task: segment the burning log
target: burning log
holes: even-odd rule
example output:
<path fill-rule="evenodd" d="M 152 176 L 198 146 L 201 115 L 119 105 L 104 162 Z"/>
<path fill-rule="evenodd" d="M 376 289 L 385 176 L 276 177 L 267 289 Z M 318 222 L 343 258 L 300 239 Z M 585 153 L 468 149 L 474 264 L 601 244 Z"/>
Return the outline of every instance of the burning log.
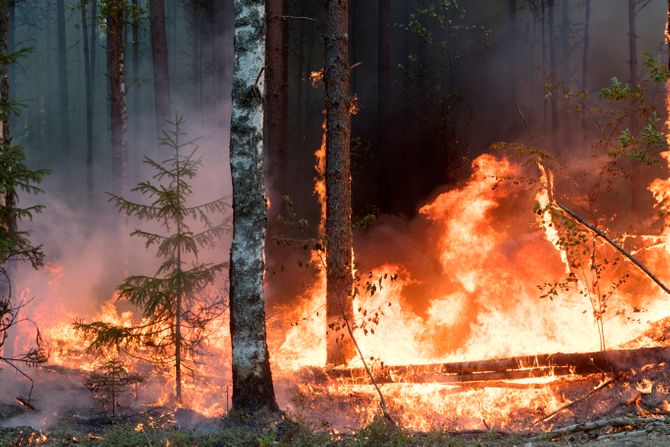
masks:
<path fill-rule="evenodd" d="M 21 397 L 16 397 L 15 399 L 18 404 L 22 407 L 28 410 L 35 411 L 36 411 L 36 408 L 27 400 Z"/>
<path fill-rule="evenodd" d="M 670 347 L 654 347 L 626 350 L 615 350 L 581 353 L 557 353 L 483 360 L 419 365 L 386 365 L 374 369 L 373 373 L 378 383 L 400 383 L 404 382 L 421 383 L 433 382 L 442 383 L 483 382 L 489 381 L 512 380 L 553 376 L 580 375 L 596 373 L 618 373 L 639 368 L 647 364 L 656 364 L 670 361 Z M 312 368 L 305 372 L 314 380 L 321 381 L 333 379 L 356 383 L 369 383 L 369 377 L 363 368 L 330 368 L 326 369 Z"/>

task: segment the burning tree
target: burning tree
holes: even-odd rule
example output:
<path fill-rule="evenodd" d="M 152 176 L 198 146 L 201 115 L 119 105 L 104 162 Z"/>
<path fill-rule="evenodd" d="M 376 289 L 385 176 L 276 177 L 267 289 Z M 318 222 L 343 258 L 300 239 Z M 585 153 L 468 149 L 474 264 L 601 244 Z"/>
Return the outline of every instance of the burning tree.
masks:
<path fill-rule="evenodd" d="M 183 118 L 177 117 L 171 131 L 164 131 L 160 143 L 172 152 L 171 158 L 159 163 L 146 156 L 144 162 L 156 171 L 151 180 L 139 183 L 133 190 L 151 199 L 148 204 L 134 202 L 114 194 L 110 194 L 112 200 L 123 214 L 143 220 L 158 223 L 169 233 L 163 234 L 136 229 L 131 235 L 144 239 L 146 248 L 155 248 L 157 256 L 163 260 L 154 276 L 133 275 L 128 277 L 117 289 L 119 298 L 127 300 L 142 309 L 144 320 L 134 327 L 123 327 L 104 322 L 76 323 L 76 327 L 92 339 L 89 349 L 98 351 L 111 347 L 123 350 L 152 351 L 152 361 L 158 364 L 172 363 L 175 376 L 175 398 L 179 404 L 182 399 L 182 369 L 189 353 L 193 353 L 205 336 L 205 327 L 221 310 L 221 300 L 208 300 L 203 290 L 226 267 L 226 263 L 209 264 L 198 261 L 200 249 L 213 246 L 228 229 L 227 221 L 214 225 L 209 216 L 214 213 L 223 213 L 227 208 L 225 199 L 221 198 L 199 205 L 190 206 L 187 202 L 193 191 L 189 181 L 195 178 L 202 161 L 196 157 L 195 141 L 184 141 Z M 198 223 L 205 228 L 197 233 L 190 228 Z"/>

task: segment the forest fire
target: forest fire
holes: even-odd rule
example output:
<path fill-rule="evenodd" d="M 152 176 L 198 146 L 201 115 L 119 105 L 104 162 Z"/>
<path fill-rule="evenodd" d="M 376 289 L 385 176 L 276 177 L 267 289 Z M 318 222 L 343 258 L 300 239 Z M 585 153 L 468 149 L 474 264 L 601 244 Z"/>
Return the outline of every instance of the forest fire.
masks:
<path fill-rule="evenodd" d="M 663 43 L 661 2 L 626 0 L 628 9 L 590 2 L 341 1 L 143 0 L 0 1 L 0 445 L 73 445 L 85 439 L 92 445 L 335 445 L 339 447 L 401 445 L 451 445 L 450 436 L 482 445 L 539 445 L 566 441 L 670 438 L 670 55 L 670 0 Z M 13 102 L 29 98 L 22 112 Z M 628 34 L 610 32 L 628 25 Z M 22 45 L 35 43 L 34 55 Z"/>
<path fill-rule="evenodd" d="M 425 430 L 437 424 L 463 429 L 481 428 L 482 420 L 491 426 L 520 429 L 570 403 L 556 381 L 564 385 L 599 371 L 626 372 L 650 362 L 670 361 L 664 350 L 660 357 L 647 354 L 614 369 L 615 360 L 604 363 L 592 360 L 599 347 L 598 326 L 588 293 L 590 277 L 579 278 L 551 299 L 541 299 L 547 278 L 561 278 L 572 268 L 557 219 L 550 210 L 552 173 L 541 165 L 533 182 L 522 182 L 524 168 L 503 157 L 487 154 L 474 160 L 472 176 L 462 187 L 442 193 L 419 210 L 427 225 L 421 246 L 432 246 L 429 256 L 440 266 L 438 274 L 418 271 L 411 263 L 379 265 L 359 278 L 354 335 L 392 411 L 403 425 Z M 346 408 L 330 422 L 341 429 L 368 421 L 377 413 L 375 393 L 357 358 L 344 369 L 321 369 L 325 362 L 326 327 L 325 314 L 325 282 L 318 254 L 311 254 L 318 275 L 291 308 L 268 309 L 269 338 L 274 372 L 285 406 L 299 413 L 302 405 L 309 407 L 346 397 Z M 204 355 L 184 381 L 186 400 L 190 409 L 211 417 L 226 412 L 230 373 L 227 313 L 209 322 L 207 344 L 201 348 Z M 41 333 L 50 351 L 49 363 L 84 375 L 97 370 L 104 359 L 85 352 L 87 341 L 71 324 L 79 315 L 58 310 L 61 268 L 50 267 L 48 280 L 53 296 L 27 309 L 32 319 L 41 322 Z M 649 323 L 669 317 L 662 292 L 650 286 L 647 297 L 622 287 L 607 301 L 612 311 L 603 325 L 608 348 L 621 347 L 645 331 Z M 170 404 L 173 376 L 148 372 L 142 360 L 131 360 L 127 370 L 146 376 L 136 393 L 137 402 L 158 406 Z M 509 357 L 510 366 L 468 378 L 460 365 L 456 376 L 449 376 L 449 365 L 464 361 L 479 362 Z M 119 310 L 116 298 L 110 299 L 93 319 L 130 327 L 134 313 Z M 551 355 L 545 360 L 533 355 L 553 353 L 592 353 L 580 360 L 593 367 L 581 368 L 577 358 L 562 363 Z M 422 310 L 412 303 L 411 288 L 425 281 L 431 282 Z M 643 282 L 648 280 L 631 266 L 624 271 Z M 633 306 L 645 308 L 638 318 L 632 318 Z M 25 334 L 16 343 L 30 343 L 30 335 Z M 522 420 L 509 415 L 525 414 Z M 120 353 L 109 351 L 109 359 Z"/>

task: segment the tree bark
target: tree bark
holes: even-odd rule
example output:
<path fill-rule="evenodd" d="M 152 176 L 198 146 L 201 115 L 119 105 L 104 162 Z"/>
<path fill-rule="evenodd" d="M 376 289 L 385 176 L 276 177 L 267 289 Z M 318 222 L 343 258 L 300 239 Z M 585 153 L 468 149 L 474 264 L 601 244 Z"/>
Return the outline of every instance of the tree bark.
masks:
<path fill-rule="evenodd" d="M 127 187 L 127 178 L 128 140 L 127 117 L 126 90 L 124 68 L 124 22 L 126 10 L 125 0 L 109 0 L 106 5 L 108 74 L 110 91 L 110 105 L 112 160 L 112 193 L 119 195 L 125 195 Z"/>
<path fill-rule="evenodd" d="M 71 154 L 70 131 L 69 108 L 68 75 L 68 70 L 67 51 L 65 9 L 64 0 L 57 0 L 57 23 L 58 57 L 58 71 L 61 127 L 60 129 L 62 153 L 66 166 L 66 171 L 69 171 L 69 166 Z"/>
<path fill-rule="evenodd" d="M 270 196 L 273 204 L 278 207 L 281 196 L 287 194 L 286 185 L 287 148 L 288 100 L 288 36 L 287 21 L 283 18 L 286 14 L 286 0 L 266 0 L 267 15 L 266 20 L 267 26 L 266 43 L 267 47 L 265 69 L 266 93 L 265 135 L 266 139 L 265 148 L 269 156 L 269 165 L 266 171 L 271 181 Z"/>
<path fill-rule="evenodd" d="M 560 47 L 561 51 L 560 70 L 560 81 L 562 89 L 570 89 L 572 84 L 570 66 L 570 30 L 571 26 L 570 21 L 570 0 L 562 0 L 561 5 L 560 36 Z M 563 147 L 571 147 L 572 143 L 572 132 L 571 125 L 572 117 L 570 108 L 563 105 L 561 112 L 561 117 L 560 122 L 561 126 L 560 133 L 561 137 L 559 143 Z"/>
<path fill-rule="evenodd" d="M 325 51 L 326 133 L 326 187 L 327 193 L 326 228 L 327 250 L 326 260 L 327 270 L 327 364 L 343 365 L 355 355 L 355 348 L 353 342 L 346 329 L 346 321 L 353 323 L 353 306 L 352 302 L 353 282 L 352 262 L 353 258 L 351 217 L 352 213 L 351 197 L 350 149 L 351 116 L 350 112 L 351 98 L 349 90 L 350 68 L 348 57 L 348 0 L 327 0 L 326 18 Z"/>
<path fill-rule="evenodd" d="M 392 26 L 391 19 L 391 1 L 380 0 L 378 7 L 378 74 L 377 111 L 378 115 L 377 126 L 377 142 L 381 154 L 388 153 L 386 128 L 390 125 L 391 98 L 390 96 L 392 91 L 391 80 L 390 51 L 390 27 Z"/>
<path fill-rule="evenodd" d="M 235 18 L 234 44 L 235 54 L 232 97 L 233 101 L 230 148 L 230 158 L 233 189 L 233 237 L 230 255 L 230 328 L 232 344 L 233 411 L 255 412 L 266 410 L 273 412 L 278 410 L 274 394 L 266 336 L 263 281 L 265 267 L 264 254 L 267 217 L 267 212 L 263 173 L 263 102 L 264 84 L 263 71 L 265 60 L 265 9 L 263 0 L 234 0 Z"/>
<path fill-rule="evenodd" d="M 91 64 L 91 55 L 88 28 L 87 5 L 87 0 L 80 0 L 82 37 L 84 58 L 85 85 L 86 127 L 86 188 L 89 199 L 92 197 L 93 185 L 93 104 Z"/>
<path fill-rule="evenodd" d="M 171 99 L 167 41 L 166 31 L 165 0 L 149 0 L 152 59 L 154 79 L 155 119 L 157 135 L 160 136 L 166 119 L 171 119 Z"/>
<path fill-rule="evenodd" d="M 636 8 L 637 0 L 628 0 L 628 32 L 629 54 L 629 81 L 631 89 L 637 88 L 638 82 L 638 68 L 637 45 L 637 34 L 636 27 L 637 15 Z M 637 114 L 634 110 L 630 117 L 630 121 L 631 131 L 635 134 L 637 131 Z M 635 100 L 631 100 L 634 104 Z"/>
<path fill-rule="evenodd" d="M 140 27 L 141 23 L 139 11 L 140 5 L 138 0 L 132 0 L 133 11 L 132 24 L 132 54 L 133 68 L 132 72 L 133 104 L 133 112 L 135 120 L 139 120 L 140 116 L 140 33 Z"/>
<path fill-rule="evenodd" d="M 0 150 L 5 151 L 11 145 L 10 120 L 10 114 L 8 108 L 10 101 L 9 65 L 9 32 L 11 11 L 15 6 L 15 0 L 0 0 L 0 103 L 6 107 L 0 107 Z M 16 334 L 15 328 L 10 328 L 6 335 L 6 339 L 3 348 L 3 356 L 9 358 L 13 357 Z M 0 277 L 0 298 L 10 298 L 9 293 L 10 289 L 9 284 L 11 273 L 11 265 L 4 265 L 7 277 Z M 2 223 L 10 236 L 17 232 L 17 219 L 15 214 L 10 211 L 7 216 L 3 216 Z M 17 198 L 14 192 L 5 192 L 0 199 L 4 202 L 5 210 L 11 210 L 15 208 Z"/>
<path fill-rule="evenodd" d="M 551 110 L 551 141 L 552 149 L 557 155 L 561 155 L 558 145 L 559 117 L 558 108 L 558 97 L 559 91 L 558 86 L 556 44 L 554 0 L 548 0 L 547 7 L 548 21 L 550 72 L 549 76 L 551 88 L 550 104 Z"/>
<path fill-rule="evenodd" d="M 646 364 L 656 364 L 670 361 L 670 347 L 653 347 L 651 348 L 625 349 L 580 353 L 555 353 L 484 360 L 416 365 L 385 366 L 375 371 L 375 380 L 380 383 L 389 382 L 448 382 L 511 379 L 552 375 L 589 374 L 597 372 L 623 372 L 639 368 Z M 317 380 L 321 380 L 322 374 L 329 378 L 346 379 L 356 382 L 366 382 L 370 379 L 363 368 L 311 370 Z"/>
<path fill-rule="evenodd" d="M 588 55 L 590 40 L 590 27 L 591 5 L 591 0 L 585 0 L 583 47 L 581 73 L 581 90 L 586 93 L 588 78 Z M 585 101 L 582 101 L 581 119 L 582 135 L 582 141 L 586 143 L 587 133 L 587 116 L 585 108 Z"/>
<path fill-rule="evenodd" d="M 91 0 L 91 14 L 90 21 L 91 19 L 90 34 L 90 65 L 91 79 L 90 77 L 91 85 L 91 102 L 93 105 L 92 114 L 93 112 L 92 122 L 95 122 L 96 88 L 97 61 L 98 29 L 98 23 L 97 19 L 98 13 L 98 0 Z"/>

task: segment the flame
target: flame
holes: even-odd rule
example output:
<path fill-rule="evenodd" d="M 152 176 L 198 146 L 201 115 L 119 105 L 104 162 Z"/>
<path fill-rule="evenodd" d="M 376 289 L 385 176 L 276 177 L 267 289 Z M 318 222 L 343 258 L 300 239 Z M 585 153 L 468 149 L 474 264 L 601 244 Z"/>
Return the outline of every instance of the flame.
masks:
<path fill-rule="evenodd" d="M 407 236 L 408 244 L 418 246 L 433 271 L 411 259 L 378 261 L 360 278 L 354 303 L 356 340 L 374 372 L 381 365 L 411 365 L 557 352 L 581 352 L 597 350 L 600 342 L 591 310 L 579 286 L 554 301 L 539 299 L 538 285 L 564 276 L 568 267 L 567 256 L 559 243 L 560 235 L 549 210 L 553 185 L 552 172 L 540 165 L 540 191 L 524 192 L 504 179 L 520 175 L 522 168 L 507 159 L 485 154 L 473 161 L 471 177 L 459 187 L 439 194 L 419 209 L 419 230 Z M 292 303 L 268 309 L 272 330 L 268 331 L 273 370 L 283 406 L 299 412 L 301 405 L 329 405 L 328 414 L 343 421 L 341 427 L 370 421 L 377 411 L 375 391 L 371 386 L 330 380 L 324 385 L 298 381 L 297 371 L 304 367 L 325 365 L 326 327 L 325 315 L 326 287 L 322 253 L 311 253 L 317 275 Z M 402 383 L 403 377 L 393 377 L 395 383 L 380 385 L 391 411 L 403 425 L 418 429 L 429 429 L 437 422 L 453 428 L 482 428 L 482 421 L 495 427 L 523 428 L 520 418 L 509 416 L 524 413 L 529 421 L 548 414 L 570 402 L 551 386 L 555 378 L 550 376 L 524 382 L 540 387 L 514 388 L 436 383 Z M 66 306 L 62 267 L 50 266 L 45 272 L 51 295 L 32 302 L 28 312 L 39 324 L 51 351 L 50 362 L 84 371 L 94 371 L 100 360 L 82 350 L 86 343 L 72 328 L 71 322 L 80 316 Z M 231 383 L 229 322 L 225 313 L 206 329 L 212 335 L 203 349 L 207 354 L 184 382 L 184 401 L 194 410 L 211 417 L 228 411 L 227 391 Z M 633 322 L 624 314 L 610 313 L 605 327 L 609 346 L 618 346 L 641 333 L 647 321 L 656 321 L 669 315 L 665 299 L 656 289 L 618 291 L 609 305 L 613 308 L 644 302 L 647 314 Z M 169 405 L 173 386 L 169 372 L 150 375 L 139 391 L 143 404 Z M 141 319 L 110 297 L 90 319 L 122 325 L 137 324 Z M 320 231 L 323 231 L 325 211 L 325 136 L 317 153 L 315 191 L 321 205 Z M 670 195 L 670 180 L 657 180 L 649 187 L 661 205 Z M 646 256 L 654 269 L 667 264 L 667 251 L 656 250 Z M 336 415 L 332 410 L 333 399 L 341 399 L 344 410 Z M 386 259 L 383 243 L 375 259 Z M 669 248 L 667 228 L 660 237 Z M 534 216 L 532 210 L 535 201 L 542 211 Z M 358 258 L 366 258 L 366 251 L 358 249 Z M 140 361 L 129 366 L 140 370 Z M 23 288 L 24 296 L 31 296 L 30 290 Z M 26 334 L 17 343 L 30 339 Z M 350 366 L 360 366 L 359 359 Z"/>

